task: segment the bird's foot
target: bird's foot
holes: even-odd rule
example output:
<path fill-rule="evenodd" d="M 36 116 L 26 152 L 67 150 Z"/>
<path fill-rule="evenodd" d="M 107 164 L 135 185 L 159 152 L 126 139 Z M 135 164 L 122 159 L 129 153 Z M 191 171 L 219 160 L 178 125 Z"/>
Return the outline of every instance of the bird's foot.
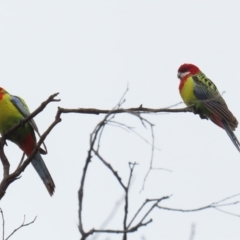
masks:
<path fill-rule="evenodd" d="M 208 118 L 198 109 L 194 106 L 192 108 L 194 114 L 200 115 L 198 116 L 202 119 L 204 119 L 208 120 Z"/>

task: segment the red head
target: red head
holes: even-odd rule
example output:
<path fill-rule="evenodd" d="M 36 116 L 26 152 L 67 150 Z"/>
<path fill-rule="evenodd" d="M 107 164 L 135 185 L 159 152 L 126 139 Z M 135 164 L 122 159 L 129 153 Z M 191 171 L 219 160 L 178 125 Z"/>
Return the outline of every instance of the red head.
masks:
<path fill-rule="evenodd" d="M 4 90 L 1 86 L 0 89 L 0 101 L 2 99 L 4 94 L 8 92 L 5 91 L 5 88 Z"/>
<path fill-rule="evenodd" d="M 177 75 L 179 79 L 181 79 L 190 74 L 190 75 L 194 75 L 200 72 L 200 69 L 196 66 L 192 64 L 184 64 L 180 66 L 178 70 L 178 75 Z"/>

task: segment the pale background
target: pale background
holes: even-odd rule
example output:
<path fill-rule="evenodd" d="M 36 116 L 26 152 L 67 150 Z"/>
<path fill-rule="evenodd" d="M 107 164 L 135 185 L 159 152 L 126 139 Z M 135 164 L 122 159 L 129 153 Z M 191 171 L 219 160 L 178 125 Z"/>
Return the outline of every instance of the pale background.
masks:
<path fill-rule="evenodd" d="M 239 96 L 240 66 L 240 3 L 236 1 L 192 1 L 188 0 L 176 1 L 134 1 L 77 1 L 47 0 L 38 1 L 0 0 L 0 72 L 1 86 L 11 93 L 23 97 L 32 111 L 52 93 L 60 92 L 61 102 L 52 104 L 35 119 L 42 133 L 53 120 L 58 106 L 71 108 L 84 107 L 111 109 L 117 102 L 129 83 L 129 90 L 125 107 L 136 107 L 140 105 L 155 108 L 166 107 L 181 101 L 178 89 L 177 69 L 182 63 L 189 62 L 198 65 L 218 87 L 219 91 L 226 91 L 224 97 L 235 116 L 240 120 Z M 153 198 L 173 194 L 170 200 L 163 202 L 164 206 L 187 209 L 200 207 L 240 192 L 240 156 L 225 132 L 208 121 L 204 121 L 190 113 L 150 115 L 146 117 L 155 124 L 155 145 L 162 150 L 155 153 L 154 166 L 170 169 L 172 173 L 165 171 L 152 171 L 147 180 L 144 192 L 139 193 L 150 159 L 151 147 L 136 136 L 125 132 L 117 128 L 109 127 L 103 137 L 101 153 L 118 171 L 126 184 L 129 170 L 128 161 L 135 161 L 139 163 L 134 172 L 134 182 L 131 189 L 130 200 L 130 217 L 134 214 L 145 198 Z M 78 208 L 77 193 L 89 143 L 89 134 L 102 117 L 72 114 L 63 116 L 63 121 L 55 128 L 46 141 L 50 153 L 44 158 L 56 184 L 56 192 L 51 199 L 41 181 L 31 166 L 23 173 L 22 178 L 10 186 L 0 205 L 5 214 L 6 226 L 6 235 L 19 226 L 25 213 L 28 222 L 38 215 L 37 220 L 34 224 L 19 231 L 11 239 L 38 240 L 79 239 L 78 224 Z M 129 239 L 189 239 L 192 223 L 196 225 L 195 240 L 210 239 L 240 239 L 240 219 L 214 210 L 210 210 L 194 213 L 180 213 L 155 210 L 150 216 L 154 221 L 148 226 L 129 236 Z M 123 193 L 112 175 L 94 158 L 86 182 L 84 208 L 84 226 L 87 231 L 92 227 L 99 228 Z M 139 133 L 151 140 L 150 131 L 144 129 L 135 118 L 123 114 L 116 119 L 136 127 Z M 6 150 L 13 167 L 16 166 L 21 156 L 21 151 L 10 142 Z M 123 204 L 108 228 L 122 228 Z M 98 239 L 121 239 L 121 235 L 100 235 Z M 240 214 L 239 205 L 223 209 Z M 236 134 L 240 139 L 240 131 L 236 130 Z"/>

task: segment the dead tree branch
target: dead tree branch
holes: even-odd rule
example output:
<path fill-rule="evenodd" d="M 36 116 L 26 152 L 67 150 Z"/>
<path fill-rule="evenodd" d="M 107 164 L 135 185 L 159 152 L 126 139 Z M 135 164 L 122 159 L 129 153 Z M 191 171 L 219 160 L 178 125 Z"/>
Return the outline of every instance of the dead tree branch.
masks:
<path fill-rule="evenodd" d="M 181 108 L 177 109 L 163 108 L 153 109 L 155 108 L 146 108 L 141 106 L 134 108 L 129 108 L 125 109 L 121 108 L 113 110 L 109 110 L 90 108 L 82 108 L 72 109 L 62 108 L 60 107 L 58 108 L 59 114 L 65 113 L 72 113 L 91 114 L 97 115 L 102 114 L 109 114 L 130 113 L 148 114 L 151 113 L 180 113 L 192 112 L 192 110 L 191 106 L 189 107 Z"/>
<path fill-rule="evenodd" d="M 137 108 L 132 108 L 126 109 L 120 108 L 125 101 L 124 97 L 127 91 L 123 95 L 118 104 L 111 110 L 87 109 L 67 109 L 59 108 L 58 113 L 59 117 L 62 113 L 73 113 L 96 114 L 100 114 L 104 113 L 107 114 L 101 122 L 97 125 L 93 131 L 90 136 L 90 146 L 84 168 L 81 180 L 79 192 L 79 230 L 82 236 L 81 238 L 82 240 L 95 233 L 123 233 L 123 239 L 126 240 L 127 238 L 127 234 L 131 232 L 137 231 L 140 227 L 145 226 L 151 222 L 152 222 L 152 218 L 146 222 L 144 221 L 151 212 L 161 201 L 169 198 L 171 196 L 164 197 L 157 199 L 146 200 L 138 210 L 135 214 L 131 221 L 128 224 L 129 194 L 129 190 L 131 182 L 133 171 L 137 163 L 129 163 L 130 171 L 129 178 L 126 186 L 115 169 L 103 158 L 99 152 L 100 148 L 100 143 L 103 132 L 107 125 L 112 125 L 123 128 L 125 130 L 133 131 L 131 127 L 113 120 L 116 114 L 121 113 L 126 113 L 131 114 L 139 119 L 143 126 L 146 128 L 147 125 L 151 127 L 152 143 L 149 144 L 152 146 L 152 152 L 150 164 L 150 169 L 147 174 L 144 181 L 145 182 L 147 176 L 150 170 L 154 169 L 152 165 L 153 159 L 153 155 L 155 147 L 154 144 L 154 139 L 153 124 L 146 119 L 141 116 L 142 113 L 172 112 L 186 112 L 191 111 L 191 108 L 177 109 L 174 110 L 166 108 L 164 109 L 157 109 L 143 108 L 142 105 Z M 82 215 L 84 191 L 84 185 L 87 174 L 87 170 L 90 162 L 92 158 L 93 153 L 112 173 L 124 191 L 125 197 L 124 215 L 123 224 L 123 229 L 116 230 L 104 229 L 92 229 L 86 232 L 83 227 L 83 222 Z M 153 203 L 140 220 L 132 227 L 133 222 L 136 218 L 140 212 L 142 212 L 144 206 L 149 202 L 153 202 Z M 148 144 L 149 142 L 143 138 Z"/>
<path fill-rule="evenodd" d="M 159 109 L 144 108 L 142 107 L 125 109 L 121 108 L 122 105 L 125 101 L 124 97 L 126 93 L 126 91 L 118 104 L 112 110 L 88 109 L 78 108 L 80 109 L 67 109 L 59 108 L 57 115 L 59 116 L 63 113 L 72 113 L 97 114 L 106 114 L 102 121 L 100 121 L 90 135 L 90 145 L 85 163 L 78 193 L 79 207 L 79 230 L 81 234 L 81 239 L 83 240 L 87 239 L 90 235 L 98 233 L 123 234 L 123 240 L 127 240 L 127 235 L 138 230 L 139 228 L 147 225 L 152 222 L 152 219 L 146 220 L 150 213 L 156 208 L 167 210 L 188 212 L 186 211 L 200 211 L 209 208 L 213 208 L 218 209 L 223 206 L 236 204 L 239 202 L 222 203 L 223 199 L 219 202 L 195 209 L 189 210 L 176 209 L 160 206 L 160 202 L 168 199 L 172 196 L 167 196 L 155 199 L 146 199 L 136 212 L 130 221 L 128 221 L 129 207 L 129 190 L 134 169 L 137 163 L 129 163 L 130 170 L 129 177 L 126 185 L 124 184 L 122 179 L 116 170 L 112 166 L 100 153 L 100 143 L 104 131 L 107 126 L 116 126 L 131 132 L 133 128 L 126 125 L 126 124 L 117 122 L 114 118 L 119 113 L 125 113 L 132 114 L 133 116 L 138 118 L 144 127 L 149 126 L 151 130 L 152 142 L 149 144 L 152 146 L 151 153 L 150 167 L 144 179 L 143 187 L 144 189 L 144 184 L 149 173 L 152 169 L 158 169 L 153 167 L 153 156 L 155 147 L 154 144 L 154 133 L 153 129 L 154 125 L 146 119 L 142 117 L 142 113 L 174 112 L 191 112 L 192 108 L 191 107 L 180 109 L 167 109 L 169 108 Z M 115 230 L 109 229 L 97 229 L 93 228 L 87 232 L 84 228 L 82 215 L 84 192 L 84 186 L 87 175 L 87 171 L 93 155 L 103 163 L 112 174 L 124 191 L 124 201 L 125 199 L 124 209 L 123 228 Z M 139 218 L 140 213 L 144 215 L 134 226 L 133 223 Z M 150 203 L 152 204 L 145 210 L 146 206 Z"/>
<path fill-rule="evenodd" d="M 156 205 L 152 207 L 136 225 L 132 227 L 127 223 L 128 218 L 129 198 L 128 194 L 134 169 L 137 163 L 129 163 L 130 171 L 128 181 L 126 186 L 115 169 L 103 158 L 99 152 L 100 148 L 100 143 L 104 128 L 110 123 L 113 122 L 118 126 L 118 122 L 114 121 L 113 120 L 116 114 L 122 105 L 125 101 L 124 97 L 127 91 L 126 91 L 123 96 L 120 100 L 118 104 L 112 110 L 107 112 L 107 114 L 99 124 L 94 129 L 90 136 L 90 146 L 84 168 L 83 167 L 83 172 L 80 184 L 79 195 L 78 193 L 79 199 L 79 230 L 82 236 L 81 238 L 82 240 L 95 233 L 119 233 L 123 234 L 123 239 L 127 240 L 127 234 L 136 231 L 141 227 L 145 226 L 153 220 L 151 219 L 145 222 L 144 220 L 153 209 Z M 123 222 L 123 229 L 116 230 L 102 229 L 92 229 L 86 232 L 83 227 L 83 222 L 82 215 L 84 191 L 84 185 L 87 174 L 88 167 L 92 157 L 92 154 L 94 154 L 112 173 L 122 188 L 124 192 L 125 196 L 124 217 Z M 140 119 L 144 127 L 147 120 L 141 117 L 139 113 L 133 113 L 126 111 L 120 111 L 123 113 L 127 112 L 132 114 L 136 117 Z M 127 125 L 121 125 L 124 127 L 129 128 Z M 61 109 L 58 110 L 61 111 Z"/>
<path fill-rule="evenodd" d="M 14 230 L 13 231 L 5 240 L 7 240 L 15 233 L 22 228 L 30 225 L 34 223 L 37 217 L 37 215 L 31 222 L 25 223 L 25 214 L 24 217 L 22 224 Z"/>
<path fill-rule="evenodd" d="M 240 193 L 233 195 L 229 197 L 223 199 L 219 201 L 211 203 L 211 204 L 201 207 L 192 209 L 188 209 L 172 208 L 160 206 L 158 203 L 157 208 L 159 209 L 171 211 L 182 212 L 184 213 L 189 212 L 194 212 L 209 209 L 215 209 L 234 216 L 240 217 L 240 215 L 234 214 L 232 214 L 226 211 L 224 211 L 221 209 L 220 208 L 232 205 L 235 205 L 240 203 L 240 201 L 226 202 L 227 200 L 231 200 L 236 197 L 240 195 Z M 224 203 L 225 202 L 227 203 Z"/>
<path fill-rule="evenodd" d="M 34 223 L 37 217 L 37 215 L 31 222 L 25 223 L 25 214 L 24 217 L 22 224 L 11 232 L 7 238 L 5 238 L 5 221 L 3 211 L 1 208 L 0 211 L 2 219 L 2 240 L 7 240 L 15 233 L 23 227 L 30 225 Z"/>
<path fill-rule="evenodd" d="M 129 220 L 129 192 L 134 170 L 137 163 L 129 163 L 130 171 L 126 185 L 118 173 L 109 162 L 108 163 L 100 153 L 100 145 L 103 133 L 107 126 L 116 126 L 128 131 L 134 132 L 146 142 L 151 145 L 151 156 L 149 169 L 145 176 L 142 189 L 148 176 L 150 171 L 154 169 L 163 169 L 161 168 L 153 168 L 154 149 L 156 148 L 154 144 L 154 125 L 141 115 L 144 114 L 193 112 L 192 106 L 177 109 L 163 108 L 156 109 L 150 108 L 146 108 L 141 105 L 135 108 L 122 108 L 122 106 L 125 101 L 125 96 L 128 90 L 127 89 L 118 103 L 112 110 L 108 110 L 91 108 L 86 108 L 68 109 L 59 107 L 54 120 L 40 138 L 34 150 L 28 158 L 24 160 L 24 155 L 22 158 L 16 170 L 12 173 L 10 173 L 10 164 L 4 152 L 4 146 L 6 145 L 6 141 L 11 133 L 29 121 L 43 110 L 51 102 L 61 101 L 54 98 L 59 94 L 57 93 L 52 95 L 44 102 L 32 113 L 26 118 L 10 129 L 4 134 L 0 140 L 0 156 L 3 167 L 3 178 L 0 184 L 0 200 L 4 195 L 6 190 L 11 183 L 19 178 L 21 173 L 22 173 L 31 161 L 33 157 L 40 148 L 46 138 L 52 130 L 61 120 L 61 115 L 67 113 L 90 114 L 98 115 L 101 114 L 106 114 L 104 118 L 99 122 L 90 135 L 89 148 L 82 174 L 78 193 L 79 209 L 78 213 L 79 217 L 79 230 L 81 234 L 81 239 L 84 240 L 91 235 L 98 233 L 123 234 L 123 240 L 127 240 L 128 233 L 136 232 L 140 228 L 148 225 L 153 219 L 145 220 L 155 208 L 172 211 L 189 212 L 199 211 L 212 208 L 220 211 L 224 211 L 220 208 L 227 206 L 236 204 L 240 201 L 230 202 L 225 202 L 230 199 L 238 195 L 232 196 L 200 208 L 184 210 L 183 209 L 164 207 L 160 205 L 161 202 L 170 198 L 172 196 L 166 196 L 155 199 L 147 199 L 143 202 L 130 221 Z M 88 171 L 89 165 L 93 157 L 93 155 L 110 171 L 119 184 L 124 193 L 124 209 L 123 224 L 122 228 L 114 230 L 112 229 L 97 229 L 93 228 L 87 231 L 84 229 L 82 213 L 83 209 L 83 203 L 85 187 L 85 183 Z M 141 122 L 142 126 L 146 128 L 150 127 L 152 141 L 150 142 L 145 139 L 130 127 L 126 124 L 115 121 L 116 114 L 120 114 L 125 113 L 130 114 L 135 117 Z M 13 234 L 21 228 L 32 224 L 36 218 L 31 222 L 25 224 L 25 216 L 22 224 L 17 228 L 5 239 L 4 238 L 4 229 L 5 223 L 3 213 L 1 210 L 3 225 L 3 238 L 5 240 L 10 238 Z M 225 211 L 224 212 L 235 216 L 239 216 Z M 144 216 L 139 218 L 140 213 Z"/>
<path fill-rule="evenodd" d="M 2 240 L 5 240 L 5 222 L 4 215 L 2 209 L 0 209 L 2 220 Z"/>

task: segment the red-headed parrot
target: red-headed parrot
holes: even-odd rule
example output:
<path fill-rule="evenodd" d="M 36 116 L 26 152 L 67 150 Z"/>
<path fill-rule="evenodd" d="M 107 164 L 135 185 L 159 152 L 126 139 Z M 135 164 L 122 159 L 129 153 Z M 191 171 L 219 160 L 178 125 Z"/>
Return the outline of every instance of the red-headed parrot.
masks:
<path fill-rule="evenodd" d="M 29 110 L 24 100 L 19 97 L 11 95 L 5 90 L 2 88 L 0 88 L 0 133 L 3 134 L 8 130 L 30 114 Z M 8 139 L 18 145 L 21 150 L 28 156 L 32 153 L 36 145 L 36 139 L 34 131 L 38 132 L 37 127 L 33 119 L 28 122 L 11 133 Z M 52 196 L 54 192 L 55 186 L 54 182 L 39 152 L 37 152 L 31 162 L 33 166 L 42 180 L 46 187 L 50 195 Z"/>
<path fill-rule="evenodd" d="M 233 132 L 238 126 L 238 122 L 237 120 L 228 108 L 227 104 L 222 97 L 214 83 L 208 78 L 205 75 L 198 67 L 192 64 L 184 64 L 179 67 L 178 72 L 178 78 L 180 79 L 180 83 L 179 88 L 180 94 L 184 102 L 188 106 L 193 105 L 193 110 L 195 114 L 199 114 L 202 119 L 209 119 L 217 125 L 225 130 L 233 143 L 240 153 L 240 144 L 237 138 Z"/>

